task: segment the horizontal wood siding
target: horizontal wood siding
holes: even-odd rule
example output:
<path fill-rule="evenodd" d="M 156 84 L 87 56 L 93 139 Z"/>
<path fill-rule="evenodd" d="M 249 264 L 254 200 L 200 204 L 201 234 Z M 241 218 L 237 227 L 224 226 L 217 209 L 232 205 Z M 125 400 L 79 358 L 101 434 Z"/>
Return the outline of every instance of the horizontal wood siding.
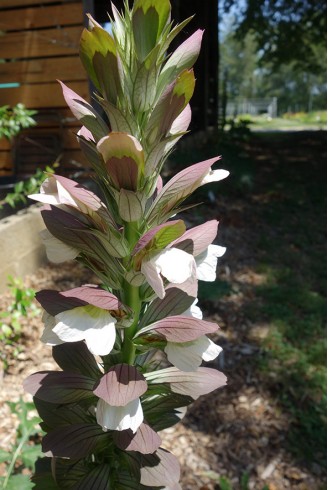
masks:
<path fill-rule="evenodd" d="M 80 3 L 74 3 L 76 4 L 57 5 L 40 8 L 31 7 L 17 10 L 18 15 L 13 15 L 12 10 L 2 11 L 0 18 L 0 29 L 5 32 L 39 28 L 72 25 L 79 23 L 83 24 L 83 13 Z"/>
<path fill-rule="evenodd" d="M 59 107 L 64 106 L 65 103 L 59 83 L 55 82 L 56 83 L 36 84 L 23 84 L 19 87 L 15 88 L 6 88 L 0 89 L 0 106 L 7 104 L 11 106 L 15 105 L 21 101 L 25 106 L 37 109 L 43 108 L 43 109 L 51 107 Z M 78 93 L 84 98 L 88 98 L 88 85 L 84 82 L 72 82 L 68 84 L 70 88 Z"/>
<path fill-rule="evenodd" d="M 49 4 L 62 3 L 70 3 L 75 1 L 73 0 L 68 0 L 64 1 L 56 0 L 1 0 L 1 4 L 0 5 L 1 9 L 7 8 L 20 7 L 27 7 L 32 5 L 37 6 L 41 6 Z"/>
<path fill-rule="evenodd" d="M 48 57 L 64 55 L 73 55 L 77 53 L 79 48 L 79 41 L 82 29 L 79 27 L 65 27 L 56 29 L 50 28 L 51 29 L 32 30 L 17 32 L 12 32 L 6 33 L 1 36 L 0 51 L 1 58 L 8 59 L 12 58 L 17 59 L 23 58 L 26 59 L 41 57 L 45 58 Z"/>
<path fill-rule="evenodd" d="M 20 175 L 33 174 L 35 169 L 52 163 L 60 156 L 61 172 L 67 174 L 87 164 L 79 146 L 75 135 L 80 126 L 68 109 L 63 97 L 61 89 L 56 79 L 60 79 L 85 99 L 90 100 L 88 81 L 78 55 L 80 38 L 83 27 L 83 7 L 82 0 L 0 0 L 0 29 L 2 33 L 0 40 L 0 59 L 6 60 L 0 66 L 0 84 L 13 84 L 4 88 L 0 88 L 0 106 L 5 105 L 13 106 L 21 102 L 28 108 L 37 110 L 37 126 L 23 131 L 14 141 L 14 146 L 4 139 L 0 140 L 0 175 L 10 175 L 14 170 L 14 163 L 17 162 L 17 170 Z M 15 161 L 11 156 L 15 154 Z"/>
<path fill-rule="evenodd" d="M 22 83 L 26 84 L 35 83 L 54 82 L 55 73 L 60 73 L 60 79 L 66 82 L 80 80 L 85 80 L 85 72 L 78 56 L 69 56 L 67 57 L 60 57 L 39 59 L 35 59 L 6 63 L 0 63 L 0 83 Z"/>

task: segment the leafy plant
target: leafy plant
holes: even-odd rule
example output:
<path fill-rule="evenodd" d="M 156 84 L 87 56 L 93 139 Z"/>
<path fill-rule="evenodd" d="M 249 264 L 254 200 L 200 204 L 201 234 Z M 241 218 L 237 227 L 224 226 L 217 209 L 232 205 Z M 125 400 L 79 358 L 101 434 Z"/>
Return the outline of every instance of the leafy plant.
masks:
<path fill-rule="evenodd" d="M 0 138 L 4 137 L 9 140 L 10 140 L 19 133 L 22 129 L 27 128 L 36 124 L 36 123 L 32 116 L 34 116 L 37 112 L 33 110 L 26 109 L 22 103 L 20 103 L 15 106 L 11 108 L 9 105 L 7 105 L 0 107 Z"/>
<path fill-rule="evenodd" d="M 41 454 L 41 447 L 39 441 L 41 431 L 39 425 L 41 419 L 35 415 L 34 403 L 25 402 L 21 397 L 17 402 L 7 402 L 12 412 L 16 414 L 19 420 L 17 432 L 17 438 L 15 443 L 9 451 L 0 448 L 0 463 L 5 463 L 7 466 L 6 476 L 0 478 L 1 488 L 8 490 L 28 490 L 34 487 L 28 475 L 15 473 L 15 467 L 17 463 L 21 463 L 26 468 L 33 472 L 36 460 Z"/>
<path fill-rule="evenodd" d="M 36 193 L 39 189 L 41 185 L 47 177 L 55 172 L 55 169 L 59 167 L 59 162 L 55 162 L 52 166 L 46 166 L 45 171 L 37 168 L 35 174 L 26 180 L 18 181 L 14 187 L 13 192 L 7 194 L 5 198 L 0 202 L 0 209 L 5 204 L 9 204 L 13 209 L 20 203 L 26 204 L 28 195 Z"/>
<path fill-rule="evenodd" d="M 1 323 L 0 332 L 0 340 L 16 341 L 21 331 L 21 318 L 29 315 L 36 316 L 41 310 L 34 304 L 35 291 L 31 288 L 26 288 L 20 278 L 14 278 L 11 274 L 8 278 L 8 286 L 12 296 L 13 300 L 7 310 L 0 313 L 0 318 L 5 320 Z"/>

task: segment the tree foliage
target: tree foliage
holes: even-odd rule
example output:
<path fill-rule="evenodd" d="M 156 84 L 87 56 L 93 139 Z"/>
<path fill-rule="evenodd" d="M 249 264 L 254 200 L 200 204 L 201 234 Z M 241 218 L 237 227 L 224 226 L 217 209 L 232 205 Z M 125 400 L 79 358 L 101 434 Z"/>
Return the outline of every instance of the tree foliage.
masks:
<path fill-rule="evenodd" d="M 241 41 L 249 31 L 253 31 L 255 38 L 261 51 L 261 61 L 266 62 L 271 62 L 275 67 L 293 61 L 302 69 L 314 73 L 321 72 L 324 67 L 327 25 L 327 6 L 325 0 L 246 0 L 245 7 L 242 8 L 241 15 L 237 18 L 236 37 Z M 226 13 L 234 6 L 239 8 L 238 0 L 223 0 L 223 6 Z"/>
<path fill-rule="evenodd" d="M 223 90 L 228 100 L 238 98 L 253 98 L 278 97 L 278 113 L 316 110 L 326 108 L 326 87 L 325 72 L 317 74 L 303 68 L 293 60 L 276 67 L 273 62 L 261 60 L 261 52 L 258 48 L 255 32 L 249 31 L 242 40 L 237 39 L 228 27 L 227 31 L 223 36 L 220 46 L 221 60 L 221 71 L 220 76 Z"/>

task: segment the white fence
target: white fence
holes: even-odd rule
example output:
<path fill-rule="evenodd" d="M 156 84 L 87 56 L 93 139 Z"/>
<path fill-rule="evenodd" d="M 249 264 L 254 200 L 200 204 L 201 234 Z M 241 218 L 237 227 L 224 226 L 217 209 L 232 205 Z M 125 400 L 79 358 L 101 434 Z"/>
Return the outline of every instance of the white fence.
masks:
<path fill-rule="evenodd" d="M 273 97 L 271 98 L 250 98 L 236 99 L 232 100 L 227 103 L 226 112 L 226 116 L 235 116 L 239 114 L 248 114 L 255 115 L 266 114 L 273 118 L 277 116 L 277 97 Z"/>

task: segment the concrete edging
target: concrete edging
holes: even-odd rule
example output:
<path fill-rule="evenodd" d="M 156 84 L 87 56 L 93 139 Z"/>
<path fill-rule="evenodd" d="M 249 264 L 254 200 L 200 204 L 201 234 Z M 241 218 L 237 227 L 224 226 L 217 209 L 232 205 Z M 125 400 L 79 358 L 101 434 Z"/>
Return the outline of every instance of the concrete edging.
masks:
<path fill-rule="evenodd" d="M 13 215 L 0 220 L 0 292 L 4 292 L 7 288 L 7 281 L 8 275 L 22 278 L 26 275 L 34 272 L 47 261 L 44 247 L 39 236 L 39 232 L 45 228 L 40 212 L 40 206 L 34 205 Z"/>

